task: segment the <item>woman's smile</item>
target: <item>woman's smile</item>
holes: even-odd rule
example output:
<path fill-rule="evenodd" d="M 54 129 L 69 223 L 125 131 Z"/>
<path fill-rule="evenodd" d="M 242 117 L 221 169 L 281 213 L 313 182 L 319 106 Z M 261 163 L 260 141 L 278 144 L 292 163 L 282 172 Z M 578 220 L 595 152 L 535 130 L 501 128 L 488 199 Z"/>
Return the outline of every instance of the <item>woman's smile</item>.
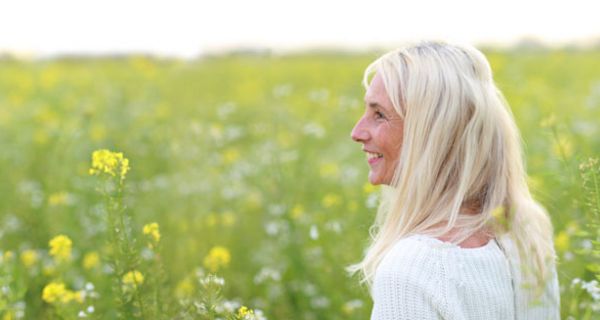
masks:
<path fill-rule="evenodd" d="M 378 153 L 374 153 L 366 151 L 366 155 L 367 157 L 368 163 L 372 165 L 379 162 L 383 157 L 383 155 Z"/>

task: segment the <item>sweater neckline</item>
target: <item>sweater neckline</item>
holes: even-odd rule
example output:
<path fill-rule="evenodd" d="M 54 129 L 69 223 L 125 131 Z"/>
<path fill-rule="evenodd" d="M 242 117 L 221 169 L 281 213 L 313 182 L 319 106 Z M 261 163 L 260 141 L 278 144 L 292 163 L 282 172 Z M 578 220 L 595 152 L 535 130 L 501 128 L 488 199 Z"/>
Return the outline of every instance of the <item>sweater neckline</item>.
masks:
<path fill-rule="evenodd" d="M 472 252 L 474 253 L 488 250 L 494 247 L 496 243 L 496 239 L 494 238 L 490 239 L 485 245 L 479 247 L 469 248 L 464 248 L 454 244 L 450 242 L 443 241 L 434 237 L 422 234 L 414 234 L 408 237 L 418 241 L 427 243 L 432 244 L 438 247 L 453 249 L 466 253 Z"/>

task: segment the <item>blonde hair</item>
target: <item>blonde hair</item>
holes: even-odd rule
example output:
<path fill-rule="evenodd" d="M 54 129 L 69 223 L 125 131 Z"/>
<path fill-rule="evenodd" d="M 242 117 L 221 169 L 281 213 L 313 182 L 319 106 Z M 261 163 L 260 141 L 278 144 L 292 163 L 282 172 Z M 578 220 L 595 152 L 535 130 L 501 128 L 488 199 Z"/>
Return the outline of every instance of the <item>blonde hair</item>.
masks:
<path fill-rule="evenodd" d="M 456 245 L 480 230 L 487 231 L 497 237 L 506 234 L 513 240 L 519 250 L 520 262 L 529 273 L 529 278 L 539 289 L 552 270 L 547 264 L 556 262 L 552 239 L 552 224 L 543 207 L 533 200 L 527 185 L 519 132 L 507 103 L 493 81 L 491 68 L 483 54 L 473 47 L 453 45 L 439 42 L 425 42 L 386 53 L 366 68 L 363 81 L 365 87 L 369 87 L 369 78 L 375 73 L 381 75 L 387 92 L 397 113 L 404 121 L 404 134 L 397 167 L 390 185 L 383 188 L 381 201 L 374 224 L 370 229 L 371 243 L 362 261 L 348 268 L 352 272 L 361 272 L 361 282 L 372 286 L 376 269 L 387 252 L 396 241 L 412 234 L 422 234 L 439 237 L 453 230 L 458 230 L 449 240 Z M 466 214 L 460 210 L 466 206 L 476 206 L 480 211 L 475 214 Z"/>

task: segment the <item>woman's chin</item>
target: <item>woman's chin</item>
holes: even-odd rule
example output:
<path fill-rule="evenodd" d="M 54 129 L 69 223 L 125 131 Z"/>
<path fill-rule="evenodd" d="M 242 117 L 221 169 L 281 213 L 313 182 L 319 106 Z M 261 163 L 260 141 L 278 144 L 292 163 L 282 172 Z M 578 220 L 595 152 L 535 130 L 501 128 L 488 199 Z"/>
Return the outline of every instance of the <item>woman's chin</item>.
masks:
<path fill-rule="evenodd" d="M 369 173 L 369 182 L 373 185 L 380 185 L 382 183 L 380 178 L 377 174 L 371 173 Z"/>

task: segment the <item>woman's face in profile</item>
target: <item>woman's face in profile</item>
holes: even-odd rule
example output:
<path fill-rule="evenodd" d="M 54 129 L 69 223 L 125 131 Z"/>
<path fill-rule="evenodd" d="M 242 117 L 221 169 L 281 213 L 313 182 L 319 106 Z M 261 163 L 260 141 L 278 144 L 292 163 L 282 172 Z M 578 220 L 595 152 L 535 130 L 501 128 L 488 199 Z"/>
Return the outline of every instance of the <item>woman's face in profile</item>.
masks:
<path fill-rule="evenodd" d="M 403 134 L 403 121 L 396 112 L 384 86 L 383 79 L 377 73 L 371 83 L 365 95 L 365 112 L 353 129 L 351 135 L 353 140 L 362 144 L 367 156 L 367 160 L 370 167 L 369 178 L 370 183 L 374 185 L 385 184 L 390 184 L 396 167 L 398 163 Z"/>

